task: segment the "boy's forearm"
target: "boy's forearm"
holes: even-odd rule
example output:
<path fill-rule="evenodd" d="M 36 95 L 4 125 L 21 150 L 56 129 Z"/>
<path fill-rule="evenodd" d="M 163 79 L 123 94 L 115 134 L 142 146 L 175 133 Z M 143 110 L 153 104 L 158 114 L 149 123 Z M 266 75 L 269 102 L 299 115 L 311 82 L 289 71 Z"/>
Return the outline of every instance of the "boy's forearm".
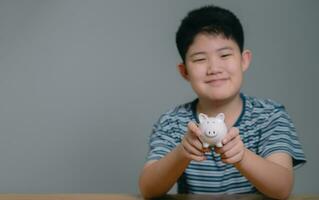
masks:
<path fill-rule="evenodd" d="M 155 197 L 163 195 L 170 190 L 171 187 L 176 183 L 177 179 L 181 176 L 185 169 L 189 165 L 190 160 L 183 156 L 181 144 L 177 146 L 177 147 L 161 159 L 155 162 L 144 168 L 140 177 L 139 184 L 140 190 L 143 196 L 148 198 Z"/>
<path fill-rule="evenodd" d="M 278 199 L 283 199 L 288 198 L 292 188 L 293 182 L 293 171 L 289 169 L 259 156 L 247 149 L 246 148 L 244 158 L 240 162 L 235 164 L 235 167 L 261 192 L 270 197 Z"/>

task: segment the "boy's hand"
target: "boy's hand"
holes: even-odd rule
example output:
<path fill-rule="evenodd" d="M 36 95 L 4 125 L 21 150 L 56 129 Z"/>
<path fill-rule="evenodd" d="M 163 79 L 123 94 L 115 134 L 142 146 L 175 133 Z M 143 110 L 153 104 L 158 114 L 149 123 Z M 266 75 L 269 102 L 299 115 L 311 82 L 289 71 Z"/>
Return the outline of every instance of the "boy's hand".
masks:
<path fill-rule="evenodd" d="M 210 151 L 208 148 L 203 148 L 203 146 L 201 140 L 199 139 L 201 135 L 201 132 L 198 126 L 193 122 L 189 122 L 188 125 L 188 130 L 181 142 L 182 151 L 183 153 L 188 159 L 198 161 L 202 161 L 206 159 L 204 153 Z"/>
<path fill-rule="evenodd" d="M 223 147 L 220 148 L 216 147 L 214 148 L 216 152 L 217 153 L 221 154 L 222 161 L 225 163 L 232 164 L 234 164 L 240 162 L 243 158 L 245 153 L 245 149 L 246 149 L 240 137 L 238 128 L 232 127 L 226 135 L 222 142 L 223 143 Z"/>

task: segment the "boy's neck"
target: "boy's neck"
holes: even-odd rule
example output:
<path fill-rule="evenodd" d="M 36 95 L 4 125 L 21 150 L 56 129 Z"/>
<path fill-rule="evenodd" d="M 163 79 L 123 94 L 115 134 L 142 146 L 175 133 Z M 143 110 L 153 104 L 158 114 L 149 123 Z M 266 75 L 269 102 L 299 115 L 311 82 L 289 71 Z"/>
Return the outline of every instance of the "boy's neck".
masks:
<path fill-rule="evenodd" d="M 243 108 L 243 102 L 240 96 L 240 94 L 237 94 L 237 95 L 228 99 L 221 101 L 211 102 L 213 101 L 206 101 L 202 99 L 199 99 L 196 109 L 197 113 L 203 113 L 209 116 L 210 117 L 214 117 L 218 115 L 216 114 L 223 113 L 225 114 L 225 122 L 227 126 L 227 127 L 231 127 L 234 125 L 241 113 Z"/>

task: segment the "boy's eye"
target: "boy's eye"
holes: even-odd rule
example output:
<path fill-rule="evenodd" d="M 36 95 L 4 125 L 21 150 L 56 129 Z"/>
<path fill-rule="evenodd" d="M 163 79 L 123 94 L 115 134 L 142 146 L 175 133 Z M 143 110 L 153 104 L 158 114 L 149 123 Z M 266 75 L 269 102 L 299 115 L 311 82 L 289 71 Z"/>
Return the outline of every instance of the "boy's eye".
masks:
<path fill-rule="evenodd" d="M 207 60 L 205 58 L 202 58 L 198 59 L 194 59 L 193 62 L 201 62 Z"/>
<path fill-rule="evenodd" d="M 230 56 L 232 54 L 225 54 L 221 55 L 222 58 L 226 58 Z"/>

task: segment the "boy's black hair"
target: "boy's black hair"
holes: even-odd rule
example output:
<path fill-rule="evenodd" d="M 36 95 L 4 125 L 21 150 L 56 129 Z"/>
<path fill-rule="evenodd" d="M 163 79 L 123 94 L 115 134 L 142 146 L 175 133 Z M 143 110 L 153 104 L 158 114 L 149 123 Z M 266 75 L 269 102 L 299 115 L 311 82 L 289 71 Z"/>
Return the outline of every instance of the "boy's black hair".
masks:
<path fill-rule="evenodd" d="M 186 54 L 195 37 L 199 33 L 206 33 L 216 35 L 222 35 L 228 39 L 234 40 L 238 45 L 241 52 L 243 51 L 244 39 L 244 35 L 242 26 L 238 18 L 230 11 L 226 9 L 211 5 L 199 8 L 189 12 L 187 16 L 183 19 L 179 28 L 176 34 L 176 44 L 180 55 L 184 63 Z"/>

